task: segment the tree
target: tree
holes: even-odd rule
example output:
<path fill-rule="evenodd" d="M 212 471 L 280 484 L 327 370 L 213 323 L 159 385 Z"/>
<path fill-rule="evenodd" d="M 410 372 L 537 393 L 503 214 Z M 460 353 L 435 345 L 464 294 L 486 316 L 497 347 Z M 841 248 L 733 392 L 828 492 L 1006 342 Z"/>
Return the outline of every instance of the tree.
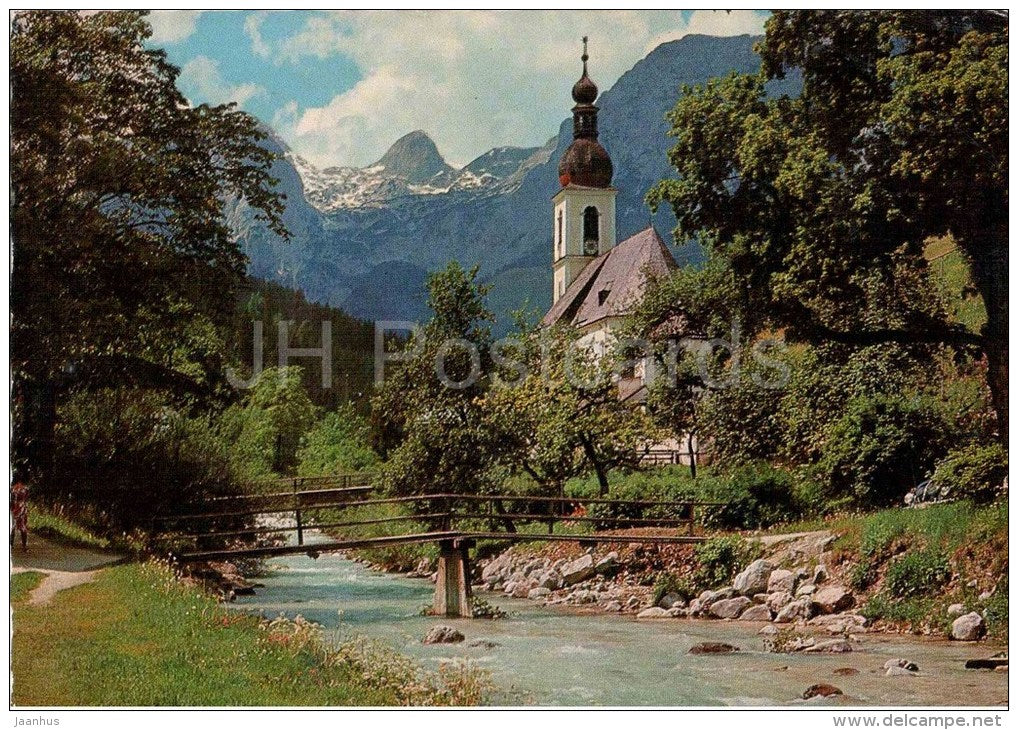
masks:
<path fill-rule="evenodd" d="M 616 375 L 617 361 L 610 353 L 598 359 L 578 342 L 577 333 L 572 329 L 552 328 L 543 331 L 533 330 L 523 332 L 513 353 L 506 355 L 522 365 L 524 369 L 499 373 L 499 379 L 485 398 L 484 405 L 487 427 L 499 449 L 499 459 L 512 469 L 526 473 L 547 493 L 558 496 L 568 479 L 590 469 L 596 473 L 602 497 L 607 494 L 609 487 L 608 475 L 613 469 L 638 466 L 641 454 L 653 441 L 658 431 L 641 409 L 620 400 Z"/>
<path fill-rule="evenodd" d="M 327 415 L 304 437 L 303 444 L 298 453 L 298 474 L 304 476 L 355 472 L 375 467 L 379 459 L 369 445 L 369 427 L 365 419 L 357 413 L 351 404 L 345 404 Z"/>
<path fill-rule="evenodd" d="M 48 462 L 57 405 L 73 386 L 126 383 L 207 400 L 222 382 L 221 348 L 197 348 L 181 358 L 182 332 L 193 322 L 214 329 L 224 326 L 229 315 L 231 290 L 243 272 L 245 260 L 222 214 L 225 199 L 241 196 L 278 233 L 285 234 L 280 218 L 282 206 L 268 171 L 274 156 L 258 144 L 263 137 L 254 118 L 227 105 L 191 107 L 174 85 L 179 71 L 167 62 L 163 51 L 144 47 L 152 32 L 142 12 L 128 11 L 94 13 L 32 11 L 15 13 L 11 29 L 11 154 L 13 267 L 11 285 L 11 359 L 15 385 L 16 455 L 42 470 Z"/>
<path fill-rule="evenodd" d="M 297 464 L 297 453 L 303 438 L 314 426 L 318 416 L 318 410 L 311 401 L 302 383 L 302 371 L 298 366 L 266 368 L 257 378 L 242 409 L 233 405 L 222 417 L 222 429 L 228 440 L 234 444 L 240 464 L 247 466 L 253 475 L 285 474 L 291 472 Z"/>
<path fill-rule="evenodd" d="M 984 352 L 1000 438 L 1007 437 L 1007 17 L 997 12 L 832 11 L 780 11 L 769 19 L 761 46 L 762 72 L 756 76 L 730 76 L 684 92 L 670 117 L 677 142 L 668 155 L 679 177 L 660 182 L 647 196 L 651 205 L 670 204 L 678 218 L 677 236 L 696 238 L 732 269 L 744 318 L 783 328 L 788 338 L 858 347 L 891 343 L 913 346 L 946 344 L 962 351 Z M 926 238 L 951 233 L 969 261 L 973 279 L 987 306 L 987 323 L 979 334 L 952 322 L 924 295 L 926 266 L 921 247 Z M 768 99 L 764 83 L 795 69 L 803 76 L 800 97 Z"/>
<path fill-rule="evenodd" d="M 454 261 L 442 271 L 429 275 L 427 283 L 432 319 L 410 338 L 402 352 L 406 359 L 388 374 L 372 401 L 376 439 L 384 437 L 388 458 L 381 472 L 384 485 L 396 495 L 448 493 L 479 494 L 490 488 L 493 445 L 485 428 L 480 402 L 489 385 L 491 332 L 488 323 L 494 319 L 483 301 L 489 287 L 477 283 L 478 267 L 466 271 Z M 432 506 L 421 504 L 417 506 L 428 512 Z"/>

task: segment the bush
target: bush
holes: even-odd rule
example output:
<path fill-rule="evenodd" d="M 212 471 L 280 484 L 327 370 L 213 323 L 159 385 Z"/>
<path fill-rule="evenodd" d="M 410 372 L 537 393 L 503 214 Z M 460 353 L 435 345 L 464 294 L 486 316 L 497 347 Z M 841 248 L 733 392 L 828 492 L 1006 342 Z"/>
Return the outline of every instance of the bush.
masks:
<path fill-rule="evenodd" d="M 760 554 L 760 549 L 758 543 L 749 543 L 738 536 L 726 536 L 710 539 L 698 545 L 695 549 L 695 555 L 699 564 L 694 574 L 694 579 L 697 585 L 709 589 L 730 583 L 736 574 Z"/>
<path fill-rule="evenodd" d="M 889 566 L 885 578 L 885 590 L 893 598 L 902 599 L 928 595 L 936 592 L 950 581 L 951 571 L 947 558 L 941 550 L 934 548 L 929 548 L 908 552 Z"/>
<path fill-rule="evenodd" d="M 823 486 L 828 500 L 849 497 L 854 507 L 871 508 L 895 504 L 929 472 L 951 433 L 950 426 L 926 399 L 879 395 L 855 398 L 848 403 L 845 413 L 827 432 L 824 449 L 815 474 Z"/>
<path fill-rule="evenodd" d="M 341 406 L 334 412 L 328 414 L 304 437 L 303 444 L 297 454 L 297 474 L 301 476 L 311 476 L 355 472 L 369 469 L 377 465 L 378 457 L 368 444 L 369 436 L 369 427 L 365 419 L 358 415 L 349 403 Z"/>
<path fill-rule="evenodd" d="M 940 495 L 956 499 L 970 499 L 978 503 L 989 503 L 1001 494 L 1003 481 L 1007 474 L 1007 454 L 1002 446 L 995 444 L 987 446 L 970 445 L 953 450 L 943 459 L 937 463 L 932 480 Z"/>
<path fill-rule="evenodd" d="M 763 463 L 743 466 L 727 477 L 704 480 L 700 495 L 703 501 L 722 502 L 721 506 L 708 508 L 704 515 L 703 524 L 707 529 L 760 529 L 782 522 L 788 522 L 801 518 L 803 511 L 797 495 L 795 479 L 791 472 Z"/>
<path fill-rule="evenodd" d="M 168 405 L 159 393 L 142 389 L 108 389 L 75 393 L 59 410 L 53 479 L 33 494 L 46 504 L 73 503 L 80 514 L 87 514 L 97 530 L 113 529 L 150 528 L 152 516 L 173 511 L 218 494 L 235 492 L 237 478 L 227 446 L 205 418 L 191 418 Z"/>
<path fill-rule="evenodd" d="M 668 466 L 659 468 L 617 474 L 609 489 L 608 498 L 613 500 L 628 501 L 648 500 L 653 501 L 679 501 L 699 499 L 697 488 L 701 481 L 690 478 L 688 467 Z M 587 505 L 587 515 L 600 519 L 594 524 L 596 529 L 614 529 L 626 525 L 620 525 L 614 520 L 623 519 L 656 518 L 685 518 L 685 511 L 680 507 L 629 505 L 619 505 L 595 503 Z M 566 493 L 579 499 L 598 497 L 599 489 L 596 478 L 591 477 L 571 480 L 567 485 Z"/>

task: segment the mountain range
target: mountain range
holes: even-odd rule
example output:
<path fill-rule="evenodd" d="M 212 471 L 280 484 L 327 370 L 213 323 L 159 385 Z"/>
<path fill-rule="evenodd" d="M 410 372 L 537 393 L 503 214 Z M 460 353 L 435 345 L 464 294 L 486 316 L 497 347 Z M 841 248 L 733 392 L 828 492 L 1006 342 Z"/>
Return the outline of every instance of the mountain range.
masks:
<path fill-rule="evenodd" d="M 558 189 L 557 161 L 572 140 L 572 122 L 567 117 L 545 145 L 529 148 L 503 147 L 490 150 L 460 169 L 449 166 L 425 131 L 413 131 L 396 141 L 380 160 L 364 168 L 336 167 L 318 169 L 297 155 L 272 133 L 264 144 L 279 155 L 272 171 L 287 199 L 284 219 L 292 238 L 284 242 L 256 221 L 242 201 L 230 206 L 230 221 L 249 260 L 249 274 L 302 290 L 309 299 L 339 307 L 362 319 L 419 320 L 426 318 L 425 277 L 454 259 L 466 267 L 479 265 L 482 279 L 492 286 L 488 301 L 505 330 L 506 313 L 523 307 L 545 311 L 551 302 L 551 198 Z M 678 99 L 681 87 L 733 72 L 755 72 L 759 67 L 752 36 L 719 37 L 692 35 L 658 46 L 598 98 L 600 140 L 613 158 L 617 196 L 617 230 L 620 241 L 653 223 L 667 240 L 675 222 L 669 210 L 652 216 L 643 201 L 648 188 L 672 172 L 665 154 L 671 145 L 665 116 Z M 694 243 L 672 249 L 680 265 L 698 263 L 702 253 Z M 568 111 L 568 89 L 563 89 L 563 110 Z"/>

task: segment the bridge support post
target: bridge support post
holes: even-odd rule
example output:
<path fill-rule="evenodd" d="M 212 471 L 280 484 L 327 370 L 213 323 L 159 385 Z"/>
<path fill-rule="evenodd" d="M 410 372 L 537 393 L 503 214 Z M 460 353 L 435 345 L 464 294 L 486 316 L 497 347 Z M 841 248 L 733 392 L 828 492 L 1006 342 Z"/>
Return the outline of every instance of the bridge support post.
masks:
<path fill-rule="evenodd" d="M 438 559 L 437 576 L 433 608 L 435 615 L 451 617 L 472 618 L 470 580 L 469 549 L 474 542 L 467 540 L 444 540 L 439 542 L 440 555 Z"/>

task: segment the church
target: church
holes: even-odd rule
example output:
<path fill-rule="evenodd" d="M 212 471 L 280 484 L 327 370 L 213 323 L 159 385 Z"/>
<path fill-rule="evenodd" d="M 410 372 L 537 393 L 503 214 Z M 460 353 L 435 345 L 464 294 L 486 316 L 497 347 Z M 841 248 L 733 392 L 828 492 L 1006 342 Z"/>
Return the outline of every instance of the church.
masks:
<path fill-rule="evenodd" d="M 649 279 L 666 275 L 678 267 L 673 256 L 655 229 L 651 226 L 621 242 L 616 239 L 616 189 L 612 187 L 613 165 L 609 154 L 598 141 L 597 113 L 598 88 L 588 76 L 586 38 L 584 40 L 582 76 L 572 88 L 573 108 L 573 141 L 561 158 L 558 169 L 561 188 L 552 199 L 553 209 L 553 304 L 542 320 L 543 327 L 566 323 L 580 332 L 580 343 L 602 354 L 617 332 L 619 325 L 641 299 Z M 631 376 L 619 381 L 620 399 L 639 404 L 646 398 L 645 367 L 637 367 Z"/>

